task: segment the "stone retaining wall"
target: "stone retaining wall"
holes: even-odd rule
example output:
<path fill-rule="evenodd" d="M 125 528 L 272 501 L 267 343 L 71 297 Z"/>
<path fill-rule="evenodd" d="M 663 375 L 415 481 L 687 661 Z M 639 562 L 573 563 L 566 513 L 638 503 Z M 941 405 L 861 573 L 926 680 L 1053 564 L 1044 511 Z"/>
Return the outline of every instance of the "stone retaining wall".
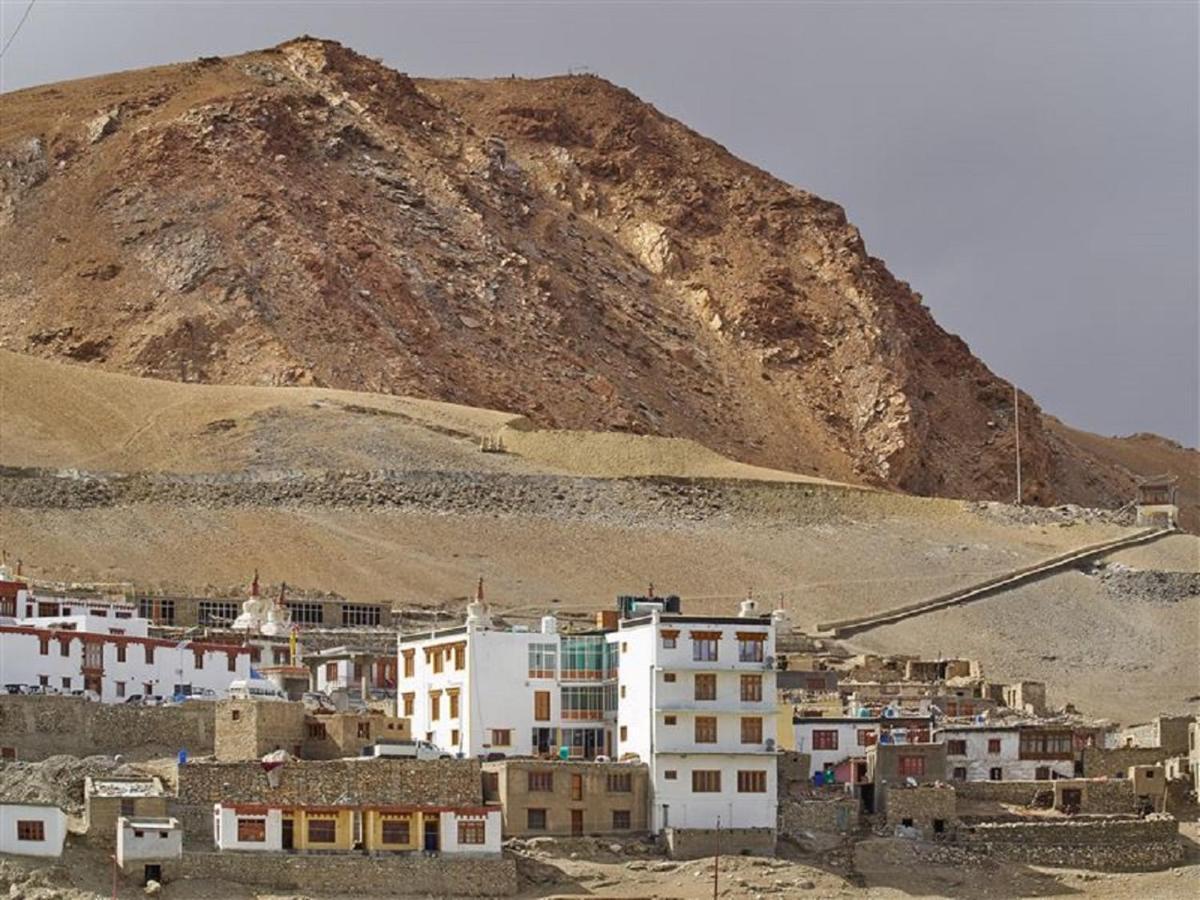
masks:
<path fill-rule="evenodd" d="M 517 891 L 516 865 L 512 859 L 439 857 L 429 858 L 403 855 L 321 854 L 310 855 L 245 852 L 186 853 L 181 860 L 168 864 L 165 874 L 168 880 L 185 878 L 208 882 L 217 880 L 256 885 L 286 891 L 323 892 L 360 896 L 381 895 L 415 895 L 449 897 L 486 897 L 511 895 Z"/>
<path fill-rule="evenodd" d="M 1053 782 L 1047 781 L 968 781 L 954 783 L 954 789 L 958 797 L 965 801 L 986 801 L 1033 807 L 1035 798 L 1040 792 L 1050 798 L 1053 794 Z"/>
<path fill-rule="evenodd" d="M 780 800 L 779 828 L 782 835 L 795 835 L 801 832 L 822 832 L 845 833 L 856 830 L 859 824 L 859 801 L 854 798 L 843 798 L 832 799 Z"/>
<path fill-rule="evenodd" d="M 776 830 L 766 828 L 678 829 L 666 828 L 664 833 L 668 854 L 672 859 L 691 859 L 712 856 L 719 852 L 724 855 L 774 856 L 776 847 Z"/>
<path fill-rule="evenodd" d="M 1132 871 L 1165 868 L 1177 864 L 1183 857 L 1183 848 L 1178 835 L 1178 822 L 1170 816 L 1152 816 L 1145 819 L 1122 819 L 1106 818 L 987 824 L 959 828 L 957 839 L 960 844 L 1013 862 L 1116 871 Z"/>
<path fill-rule="evenodd" d="M 39 761 L 53 755 L 66 754 L 80 757 L 119 754 L 134 760 L 175 755 L 179 749 L 186 749 L 193 756 L 213 753 L 215 725 L 214 703 L 196 700 L 170 707 L 142 707 L 93 702 L 80 697 L 0 695 L 0 747 L 15 749 L 17 760 Z"/>

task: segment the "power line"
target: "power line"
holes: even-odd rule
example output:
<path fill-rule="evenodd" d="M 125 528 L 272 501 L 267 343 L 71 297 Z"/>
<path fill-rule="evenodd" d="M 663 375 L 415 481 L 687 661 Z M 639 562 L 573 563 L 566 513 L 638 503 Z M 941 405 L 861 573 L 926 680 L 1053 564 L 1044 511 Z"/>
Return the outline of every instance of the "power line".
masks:
<path fill-rule="evenodd" d="M 24 24 L 37 0 L 30 0 L 30 1 L 16 27 L 3 46 L 0 50 L 0 57 L 2 59 Z"/>

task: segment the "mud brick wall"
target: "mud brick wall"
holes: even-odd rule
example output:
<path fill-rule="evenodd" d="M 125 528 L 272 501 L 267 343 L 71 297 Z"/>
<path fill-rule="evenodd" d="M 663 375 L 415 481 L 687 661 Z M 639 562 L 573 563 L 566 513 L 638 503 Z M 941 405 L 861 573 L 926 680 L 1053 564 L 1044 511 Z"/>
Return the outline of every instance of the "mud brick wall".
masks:
<path fill-rule="evenodd" d="M 810 754 L 794 751 L 781 751 L 777 757 L 777 780 L 779 796 L 799 798 L 807 795 L 811 789 L 810 779 L 811 758 Z"/>
<path fill-rule="evenodd" d="M 411 895 L 449 897 L 487 897 L 512 895 L 517 891 L 516 865 L 513 859 L 439 857 L 434 859 L 402 855 L 325 854 L 305 855 L 259 852 L 186 853 L 181 860 L 168 864 L 165 873 L 168 881 L 184 878 L 206 881 L 222 880 L 286 891 L 323 892 L 361 896 L 388 895 Z"/>
<path fill-rule="evenodd" d="M 1010 861 L 1041 865 L 1087 868 L 1114 871 L 1132 871 L 1164 868 L 1176 865 L 1183 857 L 1183 846 L 1179 839 L 1177 821 L 1170 816 L 1152 816 L 1145 819 L 1076 819 L 1054 822 L 1044 821 L 977 825 L 959 830 L 957 837 L 959 843 Z"/>
<path fill-rule="evenodd" d="M 130 759 L 146 759 L 159 756 L 174 756 L 179 749 L 185 749 L 193 756 L 213 753 L 215 724 L 214 702 L 194 701 L 171 707 L 138 707 L 121 704 L 103 704 L 76 697 L 0 695 L 0 747 L 15 749 L 17 760 L 38 761 L 57 754 L 80 756 L 121 754 Z"/>
<path fill-rule="evenodd" d="M 664 830 L 669 857 L 676 859 L 691 859 L 712 856 L 719 852 L 724 855 L 738 855 L 775 856 L 776 830 L 766 828 L 706 829 L 675 829 L 669 828 Z"/>

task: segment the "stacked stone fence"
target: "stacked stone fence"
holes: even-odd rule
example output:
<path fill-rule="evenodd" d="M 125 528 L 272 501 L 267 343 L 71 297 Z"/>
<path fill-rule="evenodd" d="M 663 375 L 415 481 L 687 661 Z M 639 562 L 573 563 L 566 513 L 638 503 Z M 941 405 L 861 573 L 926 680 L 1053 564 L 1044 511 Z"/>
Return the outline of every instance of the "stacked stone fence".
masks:
<path fill-rule="evenodd" d="M 822 832 L 845 833 L 855 831 L 860 825 L 859 799 L 843 796 L 835 798 L 789 799 L 780 801 L 779 828 L 781 836 L 794 836 L 804 832 Z"/>
<path fill-rule="evenodd" d="M 308 856 L 278 853 L 242 852 L 189 853 L 166 867 L 167 879 L 187 878 L 205 882 L 224 881 L 261 886 L 286 891 L 325 892 L 341 895 L 348 892 L 358 896 L 389 895 L 412 895 L 450 897 L 489 897 L 515 894 L 518 886 L 515 860 L 510 859 L 452 858 L 448 856 L 431 858 L 402 855 L 326 854 Z"/>
<path fill-rule="evenodd" d="M 214 752 L 215 704 L 203 701 L 193 701 L 170 707 L 146 707 L 99 703 L 80 697 L 9 695 L 0 695 L 0 747 L 13 749 L 18 760 L 36 762 L 61 753 L 81 757 L 93 755 L 122 755 L 133 760 L 175 755 L 182 748 L 192 755 L 205 755 Z"/>
<path fill-rule="evenodd" d="M 1052 821 L 1033 821 L 978 824 L 961 827 L 956 835 L 959 844 L 1009 861 L 1031 864 L 1114 871 L 1134 871 L 1167 868 L 1182 861 L 1184 850 L 1179 838 L 1177 820 L 1168 816 L 1152 816 L 1145 819 L 1100 817 Z"/>

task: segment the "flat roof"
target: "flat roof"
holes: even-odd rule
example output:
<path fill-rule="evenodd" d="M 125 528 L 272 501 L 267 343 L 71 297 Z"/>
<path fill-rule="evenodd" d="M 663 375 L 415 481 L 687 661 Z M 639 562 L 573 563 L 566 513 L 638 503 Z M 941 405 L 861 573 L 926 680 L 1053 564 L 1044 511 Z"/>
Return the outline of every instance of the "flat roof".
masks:
<path fill-rule="evenodd" d="M 168 817 L 159 818 L 155 817 L 135 818 L 134 819 L 122 817 L 121 821 L 128 827 L 135 829 L 154 830 L 172 830 L 180 828 L 180 824 L 177 819 Z"/>
<path fill-rule="evenodd" d="M 160 780 L 152 775 L 144 778 L 135 777 L 125 778 L 88 778 L 87 788 L 89 796 L 106 797 L 124 797 L 157 796 L 162 793 L 162 785 Z"/>
<path fill-rule="evenodd" d="M 762 615 L 750 617 L 730 616 L 697 616 L 677 614 L 661 614 L 658 618 L 659 624 L 688 624 L 686 623 L 759 626 L 769 626 L 773 624 L 770 615 Z M 638 616 L 640 617 L 620 620 L 620 627 L 638 627 L 654 622 L 653 616 Z"/>

